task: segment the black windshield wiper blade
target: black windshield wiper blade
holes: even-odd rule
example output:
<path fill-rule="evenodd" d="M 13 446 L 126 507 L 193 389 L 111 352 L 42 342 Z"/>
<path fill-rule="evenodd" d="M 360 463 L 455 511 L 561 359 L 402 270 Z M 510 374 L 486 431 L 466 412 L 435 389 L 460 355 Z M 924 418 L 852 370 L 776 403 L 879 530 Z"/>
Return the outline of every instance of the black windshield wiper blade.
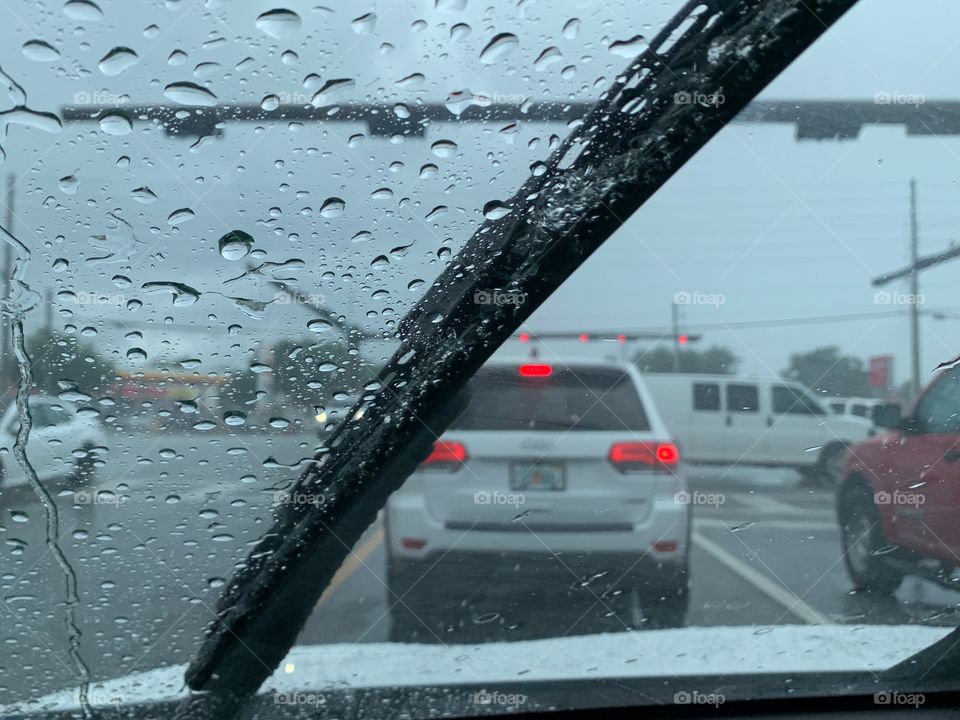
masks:
<path fill-rule="evenodd" d="M 776 76 L 857 1 L 853 0 L 694 0 L 687 3 L 613 85 L 547 163 L 544 174 L 530 178 L 508 203 L 511 213 L 482 225 L 400 325 L 401 346 L 378 376 L 382 386 L 362 417 L 348 420 L 332 434 L 329 453 L 303 472 L 290 498 L 321 496 L 325 502 L 315 505 L 283 504 L 272 529 L 256 546 L 219 601 L 216 620 L 185 678 L 193 693 L 177 712 L 180 718 L 230 718 L 281 662 L 341 563 L 391 495 L 426 456 L 434 439 L 458 412 L 459 389 L 505 339 L 642 204 Z M 476 303 L 475 293 L 496 291 L 523 294 L 524 303 Z M 702 96 L 723 102 L 684 102 Z"/>

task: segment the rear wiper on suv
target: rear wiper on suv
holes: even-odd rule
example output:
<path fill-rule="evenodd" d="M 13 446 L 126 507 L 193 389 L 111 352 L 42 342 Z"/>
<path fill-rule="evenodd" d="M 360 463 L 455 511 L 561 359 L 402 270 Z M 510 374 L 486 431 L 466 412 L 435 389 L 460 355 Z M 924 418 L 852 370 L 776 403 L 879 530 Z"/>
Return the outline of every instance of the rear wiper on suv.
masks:
<path fill-rule="evenodd" d="M 282 504 L 272 529 L 261 539 L 225 590 L 204 644 L 185 675 L 193 694 L 179 706 L 180 718 L 232 718 L 282 661 L 338 568 L 390 496 L 428 454 L 432 444 L 459 410 L 450 399 L 505 339 L 639 207 L 776 76 L 854 4 L 857 0 L 693 0 L 685 5 L 622 74 L 547 162 L 543 174 L 530 177 L 508 203 L 509 214 L 484 223 L 400 324 L 401 346 L 379 374 L 380 389 L 361 418 L 346 420 L 329 439 L 331 451 L 312 464 L 293 485 L 290 503 Z M 473 294 L 495 290 L 523 294 L 525 303 L 504 305 L 475 303 Z M 309 496 L 325 498 L 322 504 L 297 504 L 291 500 Z"/>

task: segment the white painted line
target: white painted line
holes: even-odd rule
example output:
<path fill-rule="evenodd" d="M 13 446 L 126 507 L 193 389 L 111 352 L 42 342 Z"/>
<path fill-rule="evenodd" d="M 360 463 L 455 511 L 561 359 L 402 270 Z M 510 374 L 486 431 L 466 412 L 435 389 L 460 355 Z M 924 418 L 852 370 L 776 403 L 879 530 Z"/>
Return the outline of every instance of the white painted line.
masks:
<path fill-rule="evenodd" d="M 753 522 L 758 528 L 772 528 L 784 530 L 811 531 L 835 531 L 839 528 L 836 520 L 831 521 L 782 519 L 770 520 L 763 519 L 755 520 L 740 518 L 736 519 L 700 518 L 694 517 L 694 526 L 701 526 L 705 528 L 717 528 L 730 529 Z M 749 531 L 749 527 L 744 529 Z"/>
<path fill-rule="evenodd" d="M 767 495 L 746 494 L 741 494 L 731 495 L 736 501 L 745 505 L 754 510 L 767 514 L 776 514 L 799 515 L 807 514 L 808 511 L 802 509 L 794 505 L 778 500 Z"/>
<path fill-rule="evenodd" d="M 782 585 L 775 582 L 765 575 L 751 567 L 717 544 L 695 530 L 692 534 L 693 542 L 716 560 L 748 582 L 771 599 L 784 607 L 787 611 L 809 624 L 834 624 L 833 620 L 815 609 Z"/>

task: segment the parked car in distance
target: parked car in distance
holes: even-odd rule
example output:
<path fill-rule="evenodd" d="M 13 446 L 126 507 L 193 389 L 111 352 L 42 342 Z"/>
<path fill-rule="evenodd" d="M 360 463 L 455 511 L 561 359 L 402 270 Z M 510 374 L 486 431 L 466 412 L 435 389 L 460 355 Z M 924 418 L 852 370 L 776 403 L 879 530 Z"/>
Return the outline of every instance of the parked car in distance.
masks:
<path fill-rule="evenodd" d="M 846 397 L 831 397 L 822 399 L 835 414 L 872 419 L 873 408 L 884 401 L 874 398 Z"/>
<path fill-rule="evenodd" d="M 50 396 L 30 396 L 28 403 L 32 426 L 27 446 L 27 458 L 41 481 L 66 478 L 76 485 L 82 485 L 90 480 L 95 468 L 97 449 L 107 446 L 105 431 L 97 415 L 76 410 L 73 406 Z M 14 456 L 13 450 L 20 424 L 16 404 L 10 404 L 0 420 L 0 489 L 26 484 L 28 479 Z"/>
<path fill-rule="evenodd" d="M 960 524 L 957 513 L 960 506 L 960 366 L 940 373 L 921 394 L 907 413 L 897 404 L 880 405 L 875 409 L 874 420 L 885 431 L 852 447 L 844 464 L 844 477 L 838 493 L 838 511 L 844 558 L 849 575 L 857 589 L 891 594 L 897 589 L 906 574 L 915 574 L 949 585 L 960 554 Z"/>
<path fill-rule="evenodd" d="M 542 597 L 542 614 L 565 605 L 576 582 L 591 582 L 590 591 L 614 604 L 622 603 L 623 616 L 638 626 L 681 626 L 686 613 L 690 523 L 690 505 L 677 447 L 639 373 L 633 367 L 589 360 L 560 364 L 527 359 L 488 361 L 464 387 L 466 409 L 436 442 L 432 454 L 389 500 L 385 516 L 389 586 L 395 639 L 432 639 L 470 615 L 492 610 L 506 616 L 511 594 Z M 464 597 L 476 605 L 463 609 Z"/>
<path fill-rule="evenodd" d="M 751 378 L 712 374 L 646 373 L 643 378 L 673 436 L 677 438 L 686 463 L 692 466 L 793 467 L 808 478 L 834 486 L 841 478 L 842 459 L 849 445 L 867 438 L 872 431 L 872 423 L 866 418 L 838 416 L 828 411 L 818 398 L 800 383 L 777 378 Z"/>

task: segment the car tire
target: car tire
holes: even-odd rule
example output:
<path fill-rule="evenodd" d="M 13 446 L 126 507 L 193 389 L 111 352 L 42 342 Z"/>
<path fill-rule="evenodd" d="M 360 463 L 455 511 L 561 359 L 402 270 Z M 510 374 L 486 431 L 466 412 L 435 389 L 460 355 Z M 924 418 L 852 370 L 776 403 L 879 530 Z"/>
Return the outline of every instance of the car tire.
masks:
<path fill-rule="evenodd" d="M 848 448 L 847 444 L 843 442 L 835 442 L 824 447 L 820 454 L 816 467 L 816 472 L 821 485 L 830 488 L 838 488 L 842 480 L 843 466 L 843 460 Z"/>
<path fill-rule="evenodd" d="M 880 516 L 873 499 L 872 488 L 863 480 L 849 482 L 843 490 L 839 504 L 839 520 L 841 533 L 842 553 L 847 570 L 856 590 L 886 595 L 894 594 L 902 582 L 905 573 L 891 564 L 884 552 L 890 545 L 885 536 Z"/>

